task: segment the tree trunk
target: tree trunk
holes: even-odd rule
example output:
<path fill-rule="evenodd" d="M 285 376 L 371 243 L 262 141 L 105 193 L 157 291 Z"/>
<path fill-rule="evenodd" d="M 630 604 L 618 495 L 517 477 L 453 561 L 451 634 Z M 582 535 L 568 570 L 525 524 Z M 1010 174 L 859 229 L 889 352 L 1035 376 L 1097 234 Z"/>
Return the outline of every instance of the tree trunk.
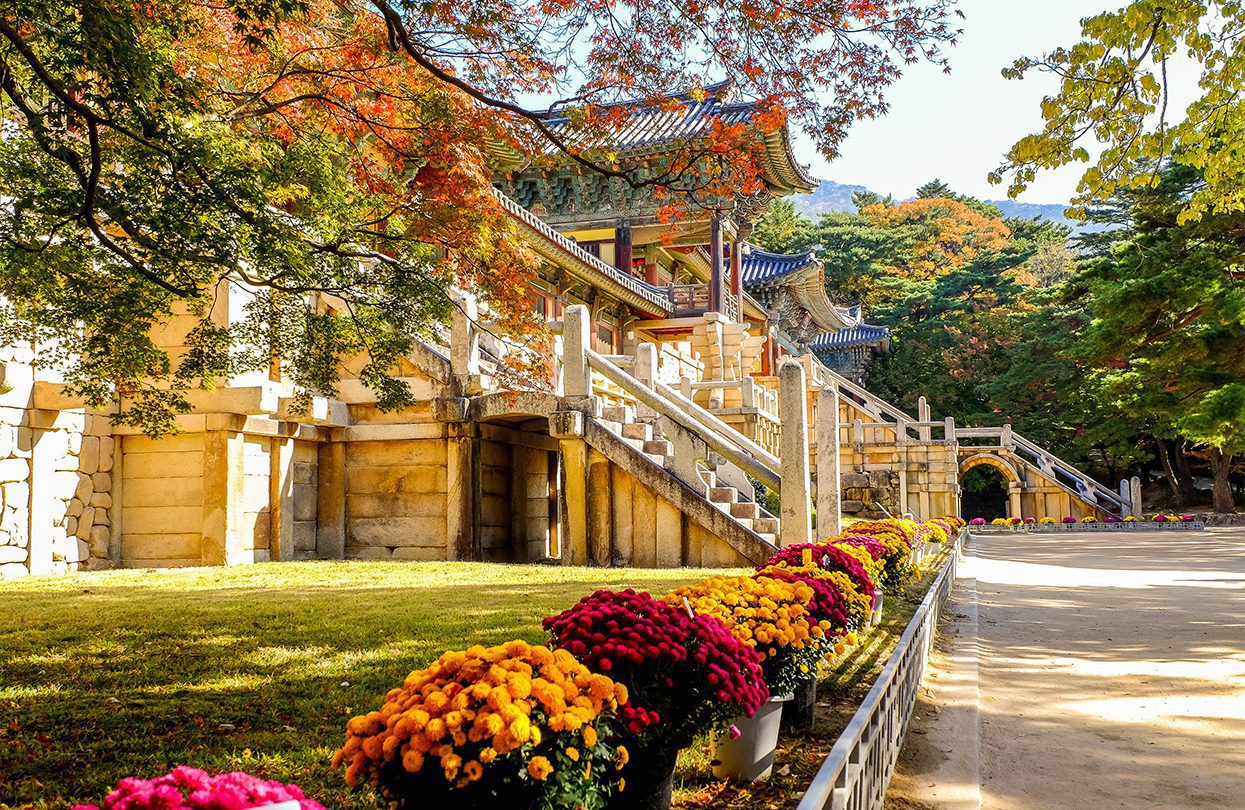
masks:
<path fill-rule="evenodd" d="M 1192 506 L 1197 498 L 1187 453 L 1185 451 L 1186 443 L 1183 439 L 1179 439 L 1174 442 L 1173 453 L 1175 460 L 1176 473 L 1179 486 L 1179 493 L 1178 498 L 1183 498 L 1181 506 Z"/>
<path fill-rule="evenodd" d="M 1236 511 L 1229 478 L 1232 456 L 1223 454 L 1218 448 L 1211 448 L 1211 455 L 1210 460 L 1213 478 L 1213 508 L 1216 513 L 1232 513 Z"/>
<path fill-rule="evenodd" d="M 1172 464 L 1170 451 L 1166 440 L 1157 437 L 1155 441 L 1157 450 L 1166 478 L 1178 507 L 1182 508 L 1189 505 L 1182 500 L 1181 488 Z"/>

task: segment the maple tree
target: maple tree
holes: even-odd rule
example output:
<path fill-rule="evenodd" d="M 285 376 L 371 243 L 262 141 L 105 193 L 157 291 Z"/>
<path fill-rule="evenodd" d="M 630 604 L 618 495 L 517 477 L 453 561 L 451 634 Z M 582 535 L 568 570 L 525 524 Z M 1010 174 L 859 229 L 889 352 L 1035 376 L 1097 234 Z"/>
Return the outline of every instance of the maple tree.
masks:
<path fill-rule="evenodd" d="M 228 0 L 224 2 L 17 0 L 0 12 L 0 95 L 5 134 L 0 143 L 0 289 L 4 338 L 35 338 L 42 360 L 64 363 L 70 384 L 96 406 L 125 399 L 119 418 L 159 434 L 187 407 L 184 392 L 239 368 L 262 368 L 282 360 L 302 393 L 334 394 L 342 359 L 364 356 L 358 374 L 386 408 L 410 403 L 410 391 L 393 376 L 413 341 L 429 335 L 450 311 L 445 289 L 456 284 L 477 290 L 503 331 L 528 335 L 535 330 L 524 299 L 534 260 L 516 239 L 490 185 L 499 148 L 538 166 L 572 165 L 699 205 L 760 192 L 757 137 L 791 122 L 812 132 L 822 150 L 831 155 L 851 120 L 884 113 L 883 91 L 909 60 L 944 61 L 940 48 L 958 34 L 948 23 L 952 0 L 740 0 L 604 3 L 593 0 L 426 0 Z M 760 104 L 748 124 L 714 122 L 707 135 L 677 144 L 659 160 L 619 155 L 609 138 L 637 107 L 612 103 L 630 97 L 652 106 L 672 105 L 671 88 L 692 94 L 724 75 Z M 183 351 L 171 356 L 149 336 L 175 313 L 198 318 Z M 226 329 L 211 313 L 225 287 L 246 301 L 246 318 Z"/>

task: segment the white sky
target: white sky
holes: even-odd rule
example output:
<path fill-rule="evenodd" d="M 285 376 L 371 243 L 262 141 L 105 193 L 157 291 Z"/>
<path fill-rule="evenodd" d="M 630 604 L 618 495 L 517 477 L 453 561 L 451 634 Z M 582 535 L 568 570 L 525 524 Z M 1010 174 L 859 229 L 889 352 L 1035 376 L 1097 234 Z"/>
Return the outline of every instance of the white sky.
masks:
<path fill-rule="evenodd" d="M 845 183 L 865 185 L 876 192 L 911 198 L 917 186 L 938 177 L 958 192 L 986 198 L 1004 199 L 1006 186 L 991 186 L 985 178 L 1017 139 L 1041 127 L 1040 101 L 1057 88 L 1057 81 L 1047 74 L 1032 74 L 1022 81 L 1004 80 L 999 72 L 1020 56 L 1034 55 L 1079 41 L 1081 18 L 1123 6 L 1122 0 L 961 0 L 963 36 L 949 52 L 952 72 L 948 75 L 932 64 L 913 64 L 887 94 L 891 112 L 883 118 L 854 124 L 837 160 L 828 164 L 804 137 L 796 136 L 800 162 L 811 163 L 814 176 Z M 1020 200 L 1037 203 L 1065 203 L 1073 193 L 1082 170 L 1078 163 L 1058 171 L 1042 173 Z"/>

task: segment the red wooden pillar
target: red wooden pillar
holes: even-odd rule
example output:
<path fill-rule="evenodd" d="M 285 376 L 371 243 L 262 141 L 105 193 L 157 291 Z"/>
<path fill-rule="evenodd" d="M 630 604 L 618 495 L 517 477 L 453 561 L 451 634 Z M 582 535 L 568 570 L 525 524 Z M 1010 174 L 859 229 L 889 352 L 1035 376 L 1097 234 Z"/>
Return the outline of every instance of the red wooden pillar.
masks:
<path fill-rule="evenodd" d="M 735 299 L 740 320 L 743 321 L 743 313 L 742 298 L 743 294 L 742 281 L 742 255 L 740 241 L 737 240 L 730 245 L 731 296 Z"/>
<path fill-rule="evenodd" d="M 722 303 L 723 283 L 722 272 L 723 244 L 721 219 L 718 212 L 714 211 L 710 224 L 710 244 L 709 248 L 711 272 L 709 286 L 709 311 L 717 313 L 722 312 Z"/>
<path fill-rule="evenodd" d="M 633 256 L 633 244 L 632 229 L 630 220 L 620 220 L 616 228 L 615 253 L 615 261 L 616 267 L 628 275 L 632 274 Z"/>

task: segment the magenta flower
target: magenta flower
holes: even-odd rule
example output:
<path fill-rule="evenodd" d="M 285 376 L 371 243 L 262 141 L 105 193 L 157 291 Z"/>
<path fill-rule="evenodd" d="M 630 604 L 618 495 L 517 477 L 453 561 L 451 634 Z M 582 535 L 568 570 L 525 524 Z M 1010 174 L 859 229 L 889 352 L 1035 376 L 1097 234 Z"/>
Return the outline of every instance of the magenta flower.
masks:
<path fill-rule="evenodd" d="M 267 781 L 243 772 L 236 772 L 213 776 L 201 770 L 187 766 L 179 766 L 167 775 L 152 779 L 126 778 L 105 798 L 102 805 L 76 805 L 72 810 L 249 810 L 289 801 L 297 801 L 300 810 L 326 810 L 321 804 L 305 797 L 300 788 L 275 781 Z"/>

